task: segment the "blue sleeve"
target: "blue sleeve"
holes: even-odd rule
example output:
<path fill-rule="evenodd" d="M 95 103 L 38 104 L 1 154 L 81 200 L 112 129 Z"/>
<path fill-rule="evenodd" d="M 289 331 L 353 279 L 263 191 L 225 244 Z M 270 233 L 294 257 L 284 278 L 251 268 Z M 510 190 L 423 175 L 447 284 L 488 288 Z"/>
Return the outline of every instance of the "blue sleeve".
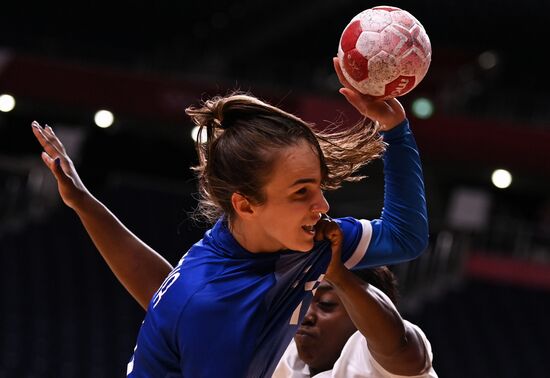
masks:
<path fill-rule="evenodd" d="M 398 263 L 414 259 L 424 251 L 428 243 L 428 225 L 424 183 L 420 158 L 417 146 L 407 119 L 399 125 L 387 132 L 382 133 L 384 140 L 389 145 L 383 157 L 384 167 L 384 204 L 381 217 L 370 222 L 372 229 L 372 235 L 365 256 L 355 267 L 371 267 Z"/>

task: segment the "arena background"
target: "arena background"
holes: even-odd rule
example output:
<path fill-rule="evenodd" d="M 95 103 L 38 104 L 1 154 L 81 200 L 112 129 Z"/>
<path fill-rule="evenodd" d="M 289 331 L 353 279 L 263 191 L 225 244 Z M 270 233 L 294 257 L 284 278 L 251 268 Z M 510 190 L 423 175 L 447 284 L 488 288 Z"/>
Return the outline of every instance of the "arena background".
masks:
<path fill-rule="evenodd" d="M 550 373 L 550 113 L 546 54 L 550 6 L 544 1 L 412 2 L 373 3 L 366 1 L 239 1 L 225 2 L 95 2 L 72 4 L 44 2 L 4 3 L 0 15 L 0 94 L 8 93 L 16 99 L 15 109 L 0 115 L 0 377 L 123 377 L 144 313 L 111 274 L 83 230 L 75 214 L 61 204 L 53 180 L 39 159 L 40 149 L 31 132 L 31 120 L 51 124 L 66 143 L 86 185 L 140 237 L 175 264 L 188 247 L 202 235 L 204 227 L 188 220 L 194 205 L 195 182 L 188 167 L 194 163 L 191 127 L 183 109 L 200 99 L 238 89 L 251 92 L 320 125 L 342 116 L 350 123 L 358 119 L 339 95 L 332 64 L 341 31 L 355 13 L 375 5 L 393 5 L 408 10 L 422 22 L 432 42 L 433 59 L 425 80 L 412 92 L 402 98 L 419 144 L 424 165 L 430 220 L 430 246 L 420 259 L 393 267 L 401 282 L 400 308 L 405 317 L 421 326 L 433 344 L 435 367 L 441 378 L 548 377 Z M 329 195 L 333 213 L 376 218 L 382 207 L 382 180 L 380 163 L 365 168 L 368 180 Z M 415 116 L 410 107 L 419 96 L 432 100 L 434 114 L 425 120 Z M 512 186 L 499 190 L 491 184 L 491 171 L 505 168 L 513 174 Z M 103 130 L 94 125 L 94 112 L 106 108 L 115 114 L 114 126 Z"/>

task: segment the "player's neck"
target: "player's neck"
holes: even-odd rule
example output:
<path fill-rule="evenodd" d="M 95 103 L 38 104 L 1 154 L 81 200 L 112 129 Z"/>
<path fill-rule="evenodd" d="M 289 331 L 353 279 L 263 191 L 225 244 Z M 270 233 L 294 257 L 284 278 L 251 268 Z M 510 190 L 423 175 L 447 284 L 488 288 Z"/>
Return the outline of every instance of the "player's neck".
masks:
<path fill-rule="evenodd" d="M 252 253 L 270 253 L 277 252 L 283 249 L 283 247 L 272 241 L 271 242 L 262 229 L 258 226 L 257 222 L 248 222 L 237 217 L 229 225 L 229 229 L 235 239 L 241 247 Z"/>

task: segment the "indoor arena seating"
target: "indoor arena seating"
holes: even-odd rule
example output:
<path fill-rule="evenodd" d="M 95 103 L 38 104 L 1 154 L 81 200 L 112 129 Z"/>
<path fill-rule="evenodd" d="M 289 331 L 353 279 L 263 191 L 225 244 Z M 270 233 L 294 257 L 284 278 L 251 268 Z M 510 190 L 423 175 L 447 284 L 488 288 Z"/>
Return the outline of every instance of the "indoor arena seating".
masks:
<path fill-rule="evenodd" d="M 0 333 L 0 378 L 60 377 L 119 377 L 124 375 L 144 313 L 109 271 L 72 211 L 59 205 L 40 218 L 28 220 L 20 227 L 2 233 L 0 241 L 1 292 Z M 401 289 L 401 310 L 404 316 L 422 327 L 432 343 L 435 366 L 441 378 L 534 377 L 547 377 L 550 370 L 550 329 L 547 324 L 550 311 L 550 290 L 486 279 L 482 275 L 468 276 L 461 254 L 468 255 L 450 232 L 433 235 L 431 244 L 422 257 L 409 263 L 392 267 L 399 277 Z M 96 194 L 136 234 L 164 255 L 174 264 L 189 246 L 202 235 L 202 228 L 184 219 L 194 203 L 186 188 L 174 186 L 169 190 L 143 186 L 144 180 L 118 180 Z"/>
<path fill-rule="evenodd" d="M 2 233 L 0 240 L 1 293 L 0 334 L 0 377 L 122 377 L 133 350 L 136 336 L 145 313 L 122 287 L 110 272 L 72 211 L 60 206 L 38 220 L 28 219 L 22 227 Z M 134 188 L 112 189 L 101 198 L 141 237 L 164 254 L 174 264 L 189 245 L 185 240 L 197 240 L 201 235 L 190 229 L 180 216 L 188 200 L 165 193 L 138 190 Z"/>
<path fill-rule="evenodd" d="M 147 22 L 128 28 L 128 5 L 122 2 L 59 9 L 48 2 L 4 2 L 0 18 L 0 93 L 13 95 L 17 106 L 10 112 L 0 115 L 0 378 L 107 378 L 124 376 L 144 313 L 107 268 L 73 212 L 60 203 L 56 185 L 39 157 L 41 151 L 29 128 L 33 120 L 50 123 L 67 147 L 87 185 L 129 228 L 174 264 L 191 244 L 201 237 L 204 228 L 187 220 L 194 203 L 188 169 L 195 156 L 190 136 L 192 127 L 184 108 L 210 96 L 238 89 L 249 91 L 321 127 L 332 122 L 353 123 L 355 111 L 338 93 L 339 84 L 332 65 L 341 27 L 365 4 L 355 1 L 309 2 L 240 0 L 234 1 L 132 3 L 132 20 L 155 20 L 163 27 L 151 28 Z M 423 329 L 432 343 L 435 367 L 440 378 L 550 378 L 550 113 L 546 61 L 537 55 L 545 47 L 550 1 L 521 2 L 410 1 L 407 6 L 424 23 L 433 45 L 433 59 L 428 74 L 411 94 L 400 98 L 410 118 L 424 166 L 431 242 L 419 259 L 391 267 L 400 280 L 400 312 Z M 345 187 L 330 201 L 332 216 L 349 215 L 371 218 L 379 215 L 383 196 L 380 164 L 374 163 L 366 172 L 368 179 L 366 186 Z M 467 218 L 478 212 L 474 229 L 449 223 L 451 197 L 464 192 L 490 199 L 482 215 L 479 206 L 457 206 Z M 489 180 L 492 171 L 503 167 L 513 173 L 513 183 L 507 190 L 495 189 Z M 91 120 L 99 109 L 112 110 L 116 121 L 109 129 L 99 129 Z M 412 111 L 415 101 L 423 98 L 433 105 L 432 117 L 420 118 Z"/>
<path fill-rule="evenodd" d="M 434 365 L 440 377 L 451 378 L 481 378 L 492 377 L 507 378 L 530 377 L 542 378 L 547 377 L 550 370 L 548 355 L 550 348 L 550 329 L 548 325 L 548 314 L 550 310 L 550 295 L 548 289 L 537 289 L 465 277 L 462 283 L 436 300 L 424 301 L 421 311 L 410 314 L 404 313 L 405 317 L 421 326 L 430 339 L 434 354 Z"/>

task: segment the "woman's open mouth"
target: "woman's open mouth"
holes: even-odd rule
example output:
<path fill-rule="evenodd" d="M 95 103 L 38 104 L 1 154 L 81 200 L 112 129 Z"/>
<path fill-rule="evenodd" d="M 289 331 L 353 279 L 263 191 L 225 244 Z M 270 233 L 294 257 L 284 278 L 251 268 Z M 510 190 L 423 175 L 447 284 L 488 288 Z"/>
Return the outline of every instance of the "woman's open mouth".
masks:
<path fill-rule="evenodd" d="M 305 232 L 311 235 L 315 235 L 315 225 L 305 225 L 301 227 Z"/>

